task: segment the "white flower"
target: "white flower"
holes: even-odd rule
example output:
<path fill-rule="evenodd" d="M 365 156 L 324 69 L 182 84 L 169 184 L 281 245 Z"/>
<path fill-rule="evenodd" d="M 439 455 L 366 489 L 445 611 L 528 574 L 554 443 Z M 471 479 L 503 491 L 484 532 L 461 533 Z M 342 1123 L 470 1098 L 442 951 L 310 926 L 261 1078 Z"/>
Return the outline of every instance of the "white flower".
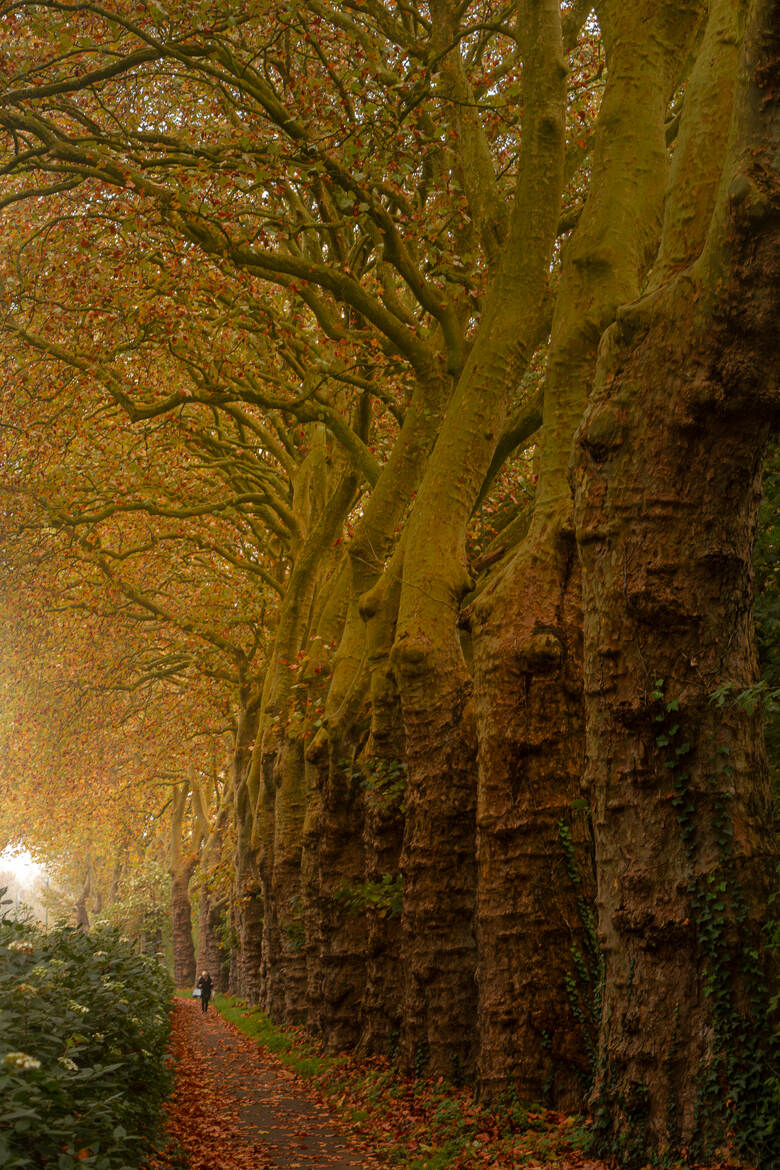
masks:
<path fill-rule="evenodd" d="M 31 969 L 30 974 L 33 976 L 40 978 L 46 977 L 49 973 L 48 969 L 44 964 L 39 964 Z"/>
<path fill-rule="evenodd" d="M 71 1011 L 76 1012 L 82 1014 L 86 1014 L 89 1012 L 89 1008 L 85 1006 L 79 1004 L 75 1001 L 71 1000 L 68 1003 L 68 1007 Z"/>
<path fill-rule="evenodd" d="M 138 1027 L 142 1027 L 142 1020 L 135 1016 L 130 1018 L 130 1022 L 134 1025 Z"/>
<path fill-rule="evenodd" d="M 30 954 L 34 953 L 35 949 L 34 945 L 32 942 L 25 940 L 18 940 L 8 944 L 8 950 L 18 952 Z"/>
<path fill-rule="evenodd" d="M 33 996 L 38 994 L 38 990 L 32 985 L 23 982 L 16 986 L 16 991 L 24 995 Z"/>
<path fill-rule="evenodd" d="M 64 960 L 56 958 L 51 958 L 49 962 L 50 967 L 56 968 L 60 968 L 66 965 Z"/>
<path fill-rule="evenodd" d="M 78 1067 L 76 1063 L 71 1059 L 65 1056 L 58 1057 L 58 1061 L 62 1066 L 70 1071 L 77 1071 Z"/>
<path fill-rule="evenodd" d="M 9 1051 L 2 1060 L 5 1065 L 25 1071 L 37 1069 L 41 1067 L 41 1062 L 32 1056 L 23 1052 Z"/>
<path fill-rule="evenodd" d="M 94 955 L 95 958 L 108 958 L 108 953 L 104 951 L 96 951 Z"/>
<path fill-rule="evenodd" d="M 164 1021 L 162 1017 L 157 1013 L 154 1017 L 154 1024 L 158 1026 L 162 1025 Z"/>
<path fill-rule="evenodd" d="M 95 1032 L 92 1038 L 98 1042 L 103 1042 L 105 1037 L 103 1033 L 99 1032 Z"/>

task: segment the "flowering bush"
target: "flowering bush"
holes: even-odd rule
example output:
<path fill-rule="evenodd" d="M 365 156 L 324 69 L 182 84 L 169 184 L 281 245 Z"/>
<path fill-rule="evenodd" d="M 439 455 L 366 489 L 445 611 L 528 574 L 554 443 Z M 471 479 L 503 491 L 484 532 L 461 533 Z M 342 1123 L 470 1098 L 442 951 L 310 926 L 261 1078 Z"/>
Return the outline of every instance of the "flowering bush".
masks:
<path fill-rule="evenodd" d="M 59 928 L 47 934 L 28 924 L 0 921 L 0 1166 L 7 1168 L 126 1170 L 142 1166 L 157 1129 L 161 1105 L 170 1087 L 166 1057 L 172 989 L 167 972 L 154 960 L 139 954 L 111 928 L 88 934 L 69 928 Z"/>

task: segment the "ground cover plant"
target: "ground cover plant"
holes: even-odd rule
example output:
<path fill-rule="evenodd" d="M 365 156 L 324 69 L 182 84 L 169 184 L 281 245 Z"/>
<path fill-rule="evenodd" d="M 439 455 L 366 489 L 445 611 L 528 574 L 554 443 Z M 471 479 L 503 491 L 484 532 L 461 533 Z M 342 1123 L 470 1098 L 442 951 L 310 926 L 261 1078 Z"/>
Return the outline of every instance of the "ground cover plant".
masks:
<path fill-rule="evenodd" d="M 25 1167 L 64 1170 L 77 1166 L 99 1170 L 131 1170 L 142 1165 L 157 1133 L 160 1110 L 170 1085 L 167 1056 L 171 986 L 167 973 L 155 958 L 141 955 L 116 930 L 105 928 L 88 933 L 64 926 L 46 933 L 30 924 L 0 921 L 0 1101 L 0 1164 L 8 1170 Z"/>

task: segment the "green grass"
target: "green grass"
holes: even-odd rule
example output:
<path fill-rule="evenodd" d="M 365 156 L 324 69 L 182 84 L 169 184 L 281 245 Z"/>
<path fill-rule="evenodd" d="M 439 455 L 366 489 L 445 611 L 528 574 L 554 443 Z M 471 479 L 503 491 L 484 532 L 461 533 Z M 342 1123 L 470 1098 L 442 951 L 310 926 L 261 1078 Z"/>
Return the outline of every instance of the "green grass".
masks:
<path fill-rule="evenodd" d="M 384 1057 L 324 1056 L 317 1052 L 316 1043 L 302 1027 L 274 1025 L 259 1008 L 249 1008 L 244 1001 L 217 993 L 212 1002 L 222 1016 L 293 1071 L 312 1081 L 315 1092 L 328 1099 L 345 1124 L 367 1141 L 385 1166 L 405 1170 L 462 1170 L 479 1165 L 515 1169 L 544 1160 L 551 1166 L 587 1145 L 588 1130 L 537 1106 L 508 1097 L 501 1107 L 490 1111 L 475 1104 L 472 1090 L 443 1082 L 402 1077 Z"/>
<path fill-rule="evenodd" d="M 338 1062 L 338 1058 L 317 1055 L 311 1046 L 306 1043 L 303 1033 L 290 1034 L 290 1030 L 283 1030 L 274 1025 L 259 1008 L 248 1008 L 244 1001 L 218 993 L 212 999 L 213 1005 L 226 1020 L 234 1024 L 240 1031 L 256 1040 L 258 1044 L 274 1054 L 288 1067 L 303 1077 L 311 1079 L 329 1070 Z"/>

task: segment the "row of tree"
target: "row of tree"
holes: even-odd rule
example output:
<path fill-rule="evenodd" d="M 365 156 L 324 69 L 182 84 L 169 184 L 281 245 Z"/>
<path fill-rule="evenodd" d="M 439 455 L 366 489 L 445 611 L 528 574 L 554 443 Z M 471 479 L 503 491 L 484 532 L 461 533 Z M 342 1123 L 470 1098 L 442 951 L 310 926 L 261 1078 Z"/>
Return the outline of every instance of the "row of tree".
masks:
<path fill-rule="evenodd" d="M 147 853 L 162 808 L 169 810 L 177 978 L 193 973 L 188 887 L 198 868 L 200 959 L 280 1020 L 305 1020 L 328 1047 L 393 1052 L 405 1069 L 476 1081 L 488 1100 L 507 1092 L 576 1110 L 589 1100 L 603 1150 L 631 1159 L 730 1142 L 753 1158 L 772 1156 L 771 939 L 766 928 L 776 857 L 754 646 L 752 557 L 764 449 L 779 406 L 771 375 L 777 275 L 777 4 L 771 0 L 391 2 L 387 0 L 95 4 L 9 0 L 0 5 L 3 224 L 2 575 L 8 642 L 19 650 L 5 681 L 8 785 L 15 794 L 13 834 L 31 839 L 36 799 L 58 809 L 38 835 L 64 852 L 76 807 L 112 829 L 100 856 L 115 858 L 121 822 L 134 857 Z"/>

